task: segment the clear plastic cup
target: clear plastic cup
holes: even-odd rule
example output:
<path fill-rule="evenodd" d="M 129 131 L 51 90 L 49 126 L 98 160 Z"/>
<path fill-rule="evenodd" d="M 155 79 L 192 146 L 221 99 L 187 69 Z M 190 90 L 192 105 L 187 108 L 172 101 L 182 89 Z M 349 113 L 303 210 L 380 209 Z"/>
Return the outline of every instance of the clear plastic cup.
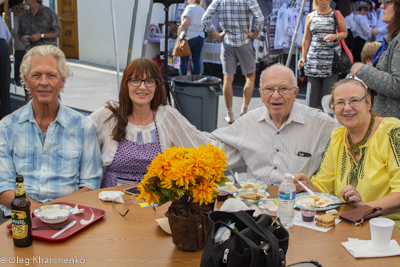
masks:
<path fill-rule="evenodd" d="M 316 213 L 316 208 L 311 207 L 307 207 L 301 206 L 300 208 L 302 219 L 305 222 L 310 223 L 314 223 L 314 221 Z"/>

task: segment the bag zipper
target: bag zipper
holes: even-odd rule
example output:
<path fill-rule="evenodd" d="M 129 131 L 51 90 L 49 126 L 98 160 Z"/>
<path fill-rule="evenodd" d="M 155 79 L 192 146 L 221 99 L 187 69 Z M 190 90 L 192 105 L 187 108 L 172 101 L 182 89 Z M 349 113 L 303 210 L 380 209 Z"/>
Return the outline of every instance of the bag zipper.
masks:
<path fill-rule="evenodd" d="M 223 263 L 227 263 L 228 256 L 229 250 L 227 247 L 224 252 L 224 255 L 222 261 Z"/>

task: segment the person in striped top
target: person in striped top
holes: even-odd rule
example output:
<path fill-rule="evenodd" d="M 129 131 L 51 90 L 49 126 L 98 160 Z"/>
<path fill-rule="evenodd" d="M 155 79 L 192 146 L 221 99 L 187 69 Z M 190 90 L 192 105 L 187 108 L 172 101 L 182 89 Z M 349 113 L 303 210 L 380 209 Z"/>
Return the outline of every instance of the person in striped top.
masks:
<path fill-rule="evenodd" d="M 285 173 L 297 173 L 302 172 L 311 175 L 318 169 L 324 151 L 333 130 L 339 126 L 336 120 L 320 110 L 303 105 L 295 101 L 299 90 L 293 71 L 289 68 L 280 64 L 275 64 L 264 70 L 261 75 L 259 90 L 264 106 L 251 111 L 237 120 L 229 127 L 217 129 L 211 133 L 212 137 L 222 141 L 225 145 L 225 153 L 232 168 L 247 165 L 247 178 L 261 181 L 267 184 L 279 185 L 283 179 Z"/>

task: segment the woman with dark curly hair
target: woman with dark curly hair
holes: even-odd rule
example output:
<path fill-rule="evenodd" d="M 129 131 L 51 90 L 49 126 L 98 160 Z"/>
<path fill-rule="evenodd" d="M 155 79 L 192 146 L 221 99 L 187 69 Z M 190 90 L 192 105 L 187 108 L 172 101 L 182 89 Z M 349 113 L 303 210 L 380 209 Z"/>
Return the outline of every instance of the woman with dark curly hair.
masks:
<path fill-rule="evenodd" d="M 140 182 L 147 171 L 147 167 L 158 153 L 162 153 L 167 148 L 175 146 L 195 147 L 210 143 L 217 143 L 204 135 L 185 119 L 177 110 L 166 104 L 166 95 L 160 70 L 152 60 L 143 57 L 135 59 L 129 63 L 124 72 L 120 88 L 119 103 L 110 101 L 103 107 L 88 116 L 95 126 L 99 142 L 102 146 L 101 157 L 103 166 L 105 170 L 101 184 L 101 188 Z"/>
<path fill-rule="evenodd" d="M 364 80 L 369 87 L 374 93 L 374 108 L 378 110 L 383 117 L 393 117 L 400 118 L 400 33 L 400 0 L 383 0 L 381 6 L 383 14 L 382 21 L 388 24 L 388 34 L 385 38 L 381 46 L 378 50 L 373 60 L 373 66 L 360 63 L 354 63 L 351 69 L 351 74 Z"/>

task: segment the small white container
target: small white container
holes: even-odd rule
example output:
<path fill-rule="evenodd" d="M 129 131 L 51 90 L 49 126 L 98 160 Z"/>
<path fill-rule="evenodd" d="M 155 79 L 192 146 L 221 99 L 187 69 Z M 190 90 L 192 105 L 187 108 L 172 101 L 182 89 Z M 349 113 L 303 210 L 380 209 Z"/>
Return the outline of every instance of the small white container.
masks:
<path fill-rule="evenodd" d="M 42 222 L 50 224 L 54 224 L 63 222 L 68 219 L 69 215 L 71 215 L 73 211 L 73 208 L 69 206 L 60 204 L 55 204 L 51 205 L 47 205 L 40 207 L 34 211 L 34 215 L 39 218 L 40 218 Z"/>

